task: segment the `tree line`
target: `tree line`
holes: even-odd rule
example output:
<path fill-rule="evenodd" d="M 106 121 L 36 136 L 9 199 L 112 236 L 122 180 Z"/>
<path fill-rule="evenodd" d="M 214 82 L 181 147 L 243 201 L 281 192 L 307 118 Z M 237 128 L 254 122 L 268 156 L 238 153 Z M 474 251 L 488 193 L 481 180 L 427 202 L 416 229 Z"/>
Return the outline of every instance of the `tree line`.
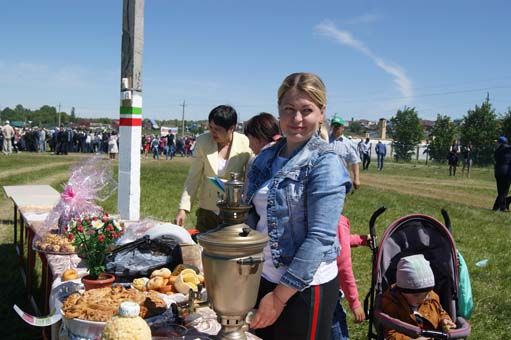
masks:
<path fill-rule="evenodd" d="M 38 109 L 32 110 L 24 107 L 20 103 L 13 108 L 7 107 L 0 111 L 0 117 L 2 121 L 8 120 L 12 121 L 31 122 L 31 126 L 42 126 L 47 127 L 49 126 L 54 127 L 58 125 L 60 115 L 60 123 L 66 125 L 70 123 L 79 123 L 84 120 L 83 118 L 79 118 L 75 116 L 74 108 L 72 108 L 70 113 L 64 112 L 63 111 L 59 112 L 55 106 L 43 105 Z M 110 124 L 112 119 L 106 118 L 98 118 L 96 119 L 86 119 L 88 121 L 93 121 L 99 123 Z"/>
<path fill-rule="evenodd" d="M 453 122 L 449 116 L 438 114 L 436 120 L 428 138 L 428 152 L 431 159 L 438 162 L 445 162 L 451 145 L 456 140 L 462 145 L 472 144 L 472 158 L 475 164 L 485 165 L 493 163 L 493 153 L 496 139 L 502 135 L 511 137 L 511 107 L 505 114 L 497 114 L 491 104 L 488 95 L 481 105 L 475 105 L 474 109 L 468 110 L 467 113 L 459 123 Z M 424 139 L 424 133 L 417 110 L 414 108 L 407 107 L 397 111 L 396 115 L 391 118 L 388 127 L 388 133 L 392 137 L 394 145 L 394 156 L 397 161 L 410 161 L 418 144 Z"/>

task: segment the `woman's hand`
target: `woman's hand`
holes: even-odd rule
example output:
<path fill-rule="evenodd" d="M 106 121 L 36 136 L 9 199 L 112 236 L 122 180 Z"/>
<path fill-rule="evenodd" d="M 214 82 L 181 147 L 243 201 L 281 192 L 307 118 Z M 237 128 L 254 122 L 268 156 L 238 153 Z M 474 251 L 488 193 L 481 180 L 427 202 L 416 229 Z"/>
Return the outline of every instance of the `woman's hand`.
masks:
<path fill-rule="evenodd" d="M 186 212 L 184 209 L 180 209 L 177 214 L 175 220 L 175 224 L 179 225 L 180 226 L 184 227 L 186 218 Z"/>
<path fill-rule="evenodd" d="M 365 314 L 363 309 L 362 306 L 360 306 L 352 310 L 352 312 L 354 316 L 355 320 L 356 323 L 360 323 L 364 321 L 365 319 Z"/>
<path fill-rule="evenodd" d="M 270 326 L 276 321 L 282 312 L 286 304 L 278 298 L 275 294 L 276 293 L 272 291 L 264 296 L 259 303 L 259 307 L 256 313 L 254 318 L 250 324 L 250 327 L 254 329 L 263 328 Z"/>

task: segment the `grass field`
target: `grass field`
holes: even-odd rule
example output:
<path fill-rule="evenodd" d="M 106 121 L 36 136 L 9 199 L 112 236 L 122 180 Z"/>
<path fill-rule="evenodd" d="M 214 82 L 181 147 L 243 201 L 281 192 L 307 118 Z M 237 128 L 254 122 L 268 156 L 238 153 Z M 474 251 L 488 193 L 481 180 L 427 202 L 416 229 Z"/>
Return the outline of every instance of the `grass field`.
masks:
<path fill-rule="evenodd" d="M 362 188 L 348 197 L 344 213 L 351 221 L 353 233 L 368 234 L 368 218 L 379 206 L 386 206 L 388 210 L 378 221 L 377 230 L 380 236 L 388 224 L 400 217 L 412 213 L 421 213 L 433 216 L 441 220 L 440 210 L 445 207 L 451 215 L 454 238 L 469 267 L 476 307 L 471 322 L 473 339 L 508 339 L 511 332 L 511 291 L 510 240 L 511 214 L 493 212 L 489 209 L 493 203 L 496 192 L 492 168 L 475 168 L 470 179 L 458 177 L 449 177 L 447 168 L 443 165 L 405 164 L 387 163 L 383 172 L 376 172 L 374 166 L 367 172 L 362 173 Z M 0 261 L 0 338 L 31 339 L 37 338 L 39 333 L 22 322 L 11 308 L 14 303 L 30 310 L 24 300 L 24 291 L 18 269 L 12 241 L 12 203 L 0 196 L 0 246 L 2 250 Z M 141 216 L 166 221 L 173 220 L 189 163 L 188 159 L 178 158 L 172 161 L 161 161 L 143 160 L 141 172 L 142 191 L 141 196 Z M 0 185 L 33 184 L 49 184 L 60 191 L 69 174 L 69 168 L 83 156 L 71 155 L 64 157 L 23 153 L 9 157 L 0 157 Z M 358 248 L 351 251 L 361 299 L 365 296 L 370 284 L 371 252 L 365 248 Z M 352 339 L 365 339 L 367 330 L 367 323 L 353 325 L 350 314 L 350 331 Z M 106 210 L 116 212 L 116 194 L 102 203 Z M 481 268 L 475 266 L 476 261 L 489 258 L 488 266 Z M 193 226 L 195 219 L 192 212 L 187 221 L 187 226 Z"/>

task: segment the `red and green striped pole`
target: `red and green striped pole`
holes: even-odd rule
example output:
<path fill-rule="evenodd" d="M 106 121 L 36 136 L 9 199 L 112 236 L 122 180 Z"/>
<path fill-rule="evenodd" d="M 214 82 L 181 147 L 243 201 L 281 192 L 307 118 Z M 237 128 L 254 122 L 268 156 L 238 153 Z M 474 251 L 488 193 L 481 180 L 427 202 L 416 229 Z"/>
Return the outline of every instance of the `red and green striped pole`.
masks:
<path fill-rule="evenodd" d="M 118 208 L 121 218 L 125 220 L 139 220 L 140 216 L 140 160 L 142 117 L 142 66 L 144 39 L 144 0 L 123 0 L 122 50 L 121 64 L 121 94 L 119 128 L 119 171 Z"/>

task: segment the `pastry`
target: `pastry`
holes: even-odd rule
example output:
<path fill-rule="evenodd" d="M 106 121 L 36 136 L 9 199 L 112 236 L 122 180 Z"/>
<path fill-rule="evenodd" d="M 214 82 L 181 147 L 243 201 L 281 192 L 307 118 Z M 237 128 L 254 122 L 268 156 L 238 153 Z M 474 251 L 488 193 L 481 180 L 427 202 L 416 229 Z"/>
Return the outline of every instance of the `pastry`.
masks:
<path fill-rule="evenodd" d="M 62 281 L 74 280 L 78 278 L 78 273 L 75 269 L 71 268 L 70 268 L 66 270 L 65 270 L 62 275 Z"/>
<path fill-rule="evenodd" d="M 151 278 L 156 277 L 162 277 L 167 279 L 171 276 L 172 272 L 167 268 L 162 268 L 158 270 L 154 270 L 151 275 Z"/>
<path fill-rule="evenodd" d="M 150 279 L 147 284 L 147 289 L 150 290 L 158 290 L 162 287 L 165 286 L 165 279 L 162 277 L 157 276 Z"/>
<path fill-rule="evenodd" d="M 142 292 L 134 288 L 126 289 L 121 286 L 116 286 L 87 290 L 83 294 L 75 293 L 71 294 L 64 302 L 63 309 L 65 317 L 69 319 L 75 318 L 92 321 L 109 321 L 117 312 L 120 304 L 125 301 L 133 301 L 140 305 L 140 317 L 148 317 L 156 315 L 165 311 L 167 306 L 165 302 L 158 296 L 156 292 Z"/>
<path fill-rule="evenodd" d="M 171 285 L 167 285 L 162 287 L 159 289 L 160 292 L 165 294 L 172 293 L 173 291 L 173 286 Z"/>
<path fill-rule="evenodd" d="M 190 289 L 196 292 L 198 291 L 198 286 L 197 286 L 200 282 L 199 278 L 195 271 L 191 269 L 183 269 L 175 281 L 175 287 L 177 291 L 183 294 L 188 294 Z"/>
<path fill-rule="evenodd" d="M 133 287 L 141 291 L 145 291 L 147 283 L 149 280 L 148 278 L 142 277 L 143 278 L 138 278 L 134 279 L 132 283 Z"/>

